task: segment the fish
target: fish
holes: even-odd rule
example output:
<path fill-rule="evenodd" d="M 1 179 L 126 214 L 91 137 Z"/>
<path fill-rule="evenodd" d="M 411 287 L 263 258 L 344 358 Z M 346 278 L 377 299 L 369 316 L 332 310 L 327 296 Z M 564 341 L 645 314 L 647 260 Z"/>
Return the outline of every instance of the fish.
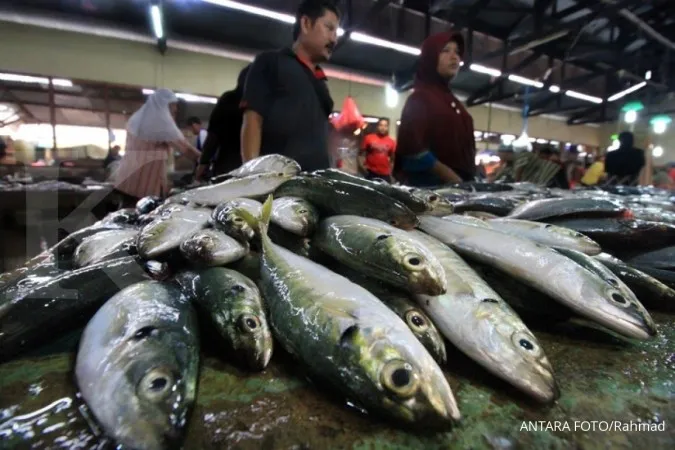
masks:
<path fill-rule="evenodd" d="M 181 243 L 179 249 L 184 258 L 196 266 L 205 267 L 221 266 L 237 260 L 245 256 L 249 250 L 248 244 L 244 244 L 218 230 L 210 229 L 204 229 L 193 234 Z"/>
<path fill-rule="evenodd" d="M 675 289 L 675 271 L 664 270 L 651 267 L 634 264 L 630 264 L 630 268 L 631 267 L 640 271 L 656 279 L 671 289 Z"/>
<path fill-rule="evenodd" d="M 139 218 L 139 215 L 136 209 L 130 208 L 126 208 L 111 213 L 98 222 L 97 221 L 96 225 L 116 224 L 136 225 Z"/>
<path fill-rule="evenodd" d="M 285 230 L 302 237 L 307 237 L 313 234 L 319 221 L 319 213 L 313 205 L 304 199 L 293 197 L 283 197 L 274 200 L 271 221 Z"/>
<path fill-rule="evenodd" d="M 160 197 L 156 196 L 147 196 L 138 200 L 136 204 L 136 210 L 139 215 L 144 215 L 150 213 L 162 205 L 163 201 Z"/>
<path fill-rule="evenodd" d="M 257 371 L 265 369 L 271 359 L 273 348 L 273 340 L 264 309 L 263 302 L 259 289 L 251 279 L 233 270 L 220 267 L 214 267 L 198 271 L 190 270 L 178 273 L 175 278 L 183 293 L 194 302 L 198 311 L 212 323 L 225 344 L 225 349 L 234 353 L 236 359 L 245 363 L 249 369 Z"/>
<path fill-rule="evenodd" d="M 635 219 L 642 220 L 650 222 L 659 222 L 671 224 L 675 224 L 675 212 L 667 211 L 660 208 L 652 207 L 631 207 L 631 211 Z"/>
<path fill-rule="evenodd" d="M 127 287 L 108 300 L 89 321 L 81 338 L 75 364 L 75 378 L 82 397 L 106 435 L 125 448 L 160 450 L 177 447 L 182 441 L 186 424 L 195 399 L 199 360 L 199 343 L 196 313 L 189 300 L 182 295 L 179 289 L 171 284 L 152 281 L 145 281 Z"/>
<path fill-rule="evenodd" d="M 113 223 L 108 223 L 104 224 L 97 224 L 87 227 L 81 229 L 71 233 L 48 250 L 43 254 L 37 256 L 38 259 L 44 258 L 45 255 L 54 255 L 57 259 L 66 260 L 70 259 L 77 248 L 84 239 L 99 233 L 109 231 L 129 230 L 130 229 L 138 231 L 135 227 L 131 227 L 127 224 Z"/>
<path fill-rule="evenodd" d="M 527 239 L 505 234 L 492 229 L 468 225 L 443 218 L 422 216 L 420 228 L 462 254 L 501 270 L 567 306 L 581 316 L 594 321 L 619 334 L 636 339 L 646 340 L 654 336 L 654 331 L 641 311 L 634 308 L 632 302 L 623 296 L 621 291 L 581 265 L 555 250 Z"/>
<path fill-rule="evenodd" d="M 408 207 L 396 200 L 372 188 L 365 186 L 338 180 L 333 180 L 317 176 L 295 177 L 278 188 L 274 193 L 274 197 L 299 197 L 311 202 L 324 216 L 337 215 L 347 215 L 351 214 L 381 220 L 402 229 L 411 229 L 418 225 L 417 216 Z"/>
<path fill-rule="evenodd" d="M 167 203 L 191 204 L 209 207 L 215 207 L 226 201 L 232 200 L 243 197 L 252 198 L 263 198 L 291 179 L 291 175 L 276 172 L 256 174 L 238 178 L 233 178 L 222 182 L 193 189 L 172 196 L 167 199 Z"/>
<path fill-rule="evenodd" d="M 318 255 L 319 251 L 312 244 L 312 240 L 306 237 L 302 237 L 292 233 L 273 223 L 270 223 L 268 230 L 268 235 L 273 242 L 278 245 L 299 255 L 316 261 L 321 255 Z"/>
<path fill-rule="evenodd" d="M 487 221 L 487 223 L 497 230 L 504 233 L 527 238 L 541 244 L 555 248 L 567 248 L 580 251 L 591 256 L 599 254 L 602 250 L 599 244 L 586 236 L 576 231 L 570 229 L 548 224 L 518 219 L 502 218 Z"/>
<path fill-rule="evenodd" d="M 480 219 L 484 220 L 495 219 L 501 217 L 499 216 L 494 214 L 482 212 L 474 211 L 467 211 L 463 213 L 463 215 Z"/>
<path fill-rule="evenodd" d="M 260 278 L 260 268 L 261 256 L 259 252 L 251 251 L 242 258 L 227 265 L 226 267 L 236 271 L 249 278 L 257 283 Z"/>
<path fill-rule="evenodd" d="M 452 250 L 438 240 L 420 231 L 409 232 L 428 248 L 441 262 L 448 280 L 448 291 L 442 296 L 415 295 L 417 302 L 451 343 L 461 351 L 496 376 L 506 381 L 537 400 L 546 403 L 552 402 L 561 395 L 555 378 L 553 369 L 537 339 L 507 303 L 461 258 Z"/>
<path fill-rule="evenodd" d="M 390 285 L 407 291 L 414 294 L 440 295 L 446 291 L 447 285 L 443 268 L 438 261 L 429 251 L 406 232 L 378 220 L 348 215 L 340 215 L 325 219 L 321 222 L 312 242 L 318 249 L 345 265 L 366 275 L 380 280 Z"/>
<path fill-rule="evenodd" d="M 39 345 L 51 341 L 64 333 L 83 325 L 105 301 L 122 289 L 130 285 L 150 278 L 145 268 L 147 263 L 134 257 L 130 256 L 87 266 L 83 268 L 50 276 L 26 278 L 23 283 L 18 283 L 7 288 L 0 293 L 0 360 L 5 360 Z"/>
<path fill-rule="evenodd" d="M 443 337 L 431 320 L 417 304 L 410 295 L 390 287 L 383 283 L 362 274 L 341 264 L 332 264 L 327 267 L 340 275 L 361 286 L 374 295 L 386 305 L 402 319 L 439 365 L 444 365 L 447 361 L 447 355 Z"/>
<path fill-rule="evenodd" d="M 648 266 L 657 269 L 675 271 L 675 246 L 671 246 L 669 247 L 661 248 L 657 250 L 646 252 L 632 257 L 626 260 L 628 264 L 643 266 Z"/>
<path fill-rule="evenodd" d="M 211 211 L 204 209 L 181 209 L 167 218 L 160 217 L 154 220 L 143 228 L 138 235 L 137 242 L 138 254 L 146 259 L 153 259 L 161 255 L 178 248 L 183 241 L 207 226 L 210 216 Z"/>
<path fill-rule="evenodd" d="M 275 172 L 290 176 L 297 175 L 301 169 L 300 165 L 294 160 L 285 156 L 277 154 L 269 154 L 253 159 L 245 163 L 240 167 L 226 174 L 231 177 L 241 178 L 253 175 Z"/>
<path fill-rule="evenodd" d="M 514 187 L 508 184 L 494 183 L 476 182 L 471 181 L 467 182 L 464 182 L 453 185 L 447 187 L 459 189 L 471 192 L 499 192 L 510 191 L 514 189 Z"/>
<path fill-rule="evenodd" d="M 594 240 L 606 251 L 614 253 L 625 253 L 633 249 L 650 250 L 675 245 L 675 225 L 665 223 L 649 222 L 640 220 L 609 218 L 581 218 L 577 219 L 546 219 L 546 222 L 576 231 Z"/>
<path fill-rule="evenodd" d="M 648 310 L 652 309 L 673 312 L 675 312 L 675 289 L 668 286 L 651 276 L 639 270 L 629 266 L 624 262 L 605 253 L 602 253 L 594 257 L 609 269 L 625 283 L 635 294 L 639 300 Z"/>
<path fill-rule="evenodd" d="M 626 215 L 628 211 L 626 207 L 617 202 L 605 199 L 587 198 L 554 198 L 552 199 L 544 199 L 528 202 L 515 208 L 508 216 L 509 218 L 539 221 L 543 219 L 548 220 L 562 218 L 618 218 Z"/>
<path fill-rule="evenodd" d="M 257 216 L 260 214 L 261 203 L 255 200 L 243 198 L 239 198 L 222 203 L 215 208 L 211 216 L 211 220 L 214 226 L 227 234 L 243 243 L 248 243 L 254 237 L 254 233 L 250 226 L 241 217 L 239 212 L 242 208 Z"/>
<path fill-rule="evenodd" d="M 344 171 L 337 169 L 326 169 L 313 172 L 312 174 L 330 179 L 342 181 L 369 187 L 389 196 L 405 205 L 416 214 L 429 212 L 433 209 L 432 202 L 436 200 L 437 194 L 430 198 L 425 198 L 420 195 L 414 195 L 412 190 L 406 190 L 390 184 L 385 181 L 370 180 L 350 174 Z"/>
<path fill-rule="evenodd" d="M 482 212 L 494 214 L 498 216 L 506 216 L 515 208 L 518 203 L 512 199 L 501 197 L 483 195 L 481 196 L 472 196 L 467 199 L 454 203 L 454 209 L 455 213 L 474 212 Z"/>
<path fill-rule="evenodd" d="M 266 301 L 273 332 L 282 347 L 304 363 L 313 377 L 326 381 L 344 393 L 349 401 L 371 413 L 379 413 L 387 417 L 404 423 L 428 426 L 448 427 L 461 416 L 452 391 L 439 366 L 402 320 L 373 295 L 363 288 L 322 266 L 274 244 L 266 235 L 272 204 L 271 196 L 263 206 L 261 218 L 246 217 L 252 225 L 257 224 L 262 246 L 261 277 L 259 285 Z"/>
<path fill-rule="evenodd" d="M 453 203 L 437 192 L 431 190 L 414 187 L 400 186 L 394 186 L 409 193 L 414 197 L 420 199 L 428 204 L 430 209 L 425 214 L 436 216 L 442 216 L 452 214 L 454 211 Z"/>
<path fill-rule="evenodd" d="M 120 230 L 114 230 L 98 233 L 84 239 L 81 244 L 77 247 L 73 255 L 74 267 L 79 268 L 118 257 L 127 256 L 133 256 L 136 252 L 135 243 L 138 231 L 134 229 L 124 229 Z"/>

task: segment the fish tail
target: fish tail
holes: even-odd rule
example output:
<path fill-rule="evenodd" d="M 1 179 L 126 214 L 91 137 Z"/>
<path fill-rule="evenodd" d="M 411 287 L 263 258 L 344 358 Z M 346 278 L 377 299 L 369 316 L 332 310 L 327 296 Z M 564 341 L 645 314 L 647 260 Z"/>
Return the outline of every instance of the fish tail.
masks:
<path fill-rule="evenodd" d="M 256 234 L 260 236 L 261 240 L 269 239 L 267 235 L 272 210 L 273 200 L 273 196 L 270 194 L 262 207 L 260 217 L 255 217 L 249 212 L 243 209 L 238 210 L 238 213 L 256 233 Z"/>

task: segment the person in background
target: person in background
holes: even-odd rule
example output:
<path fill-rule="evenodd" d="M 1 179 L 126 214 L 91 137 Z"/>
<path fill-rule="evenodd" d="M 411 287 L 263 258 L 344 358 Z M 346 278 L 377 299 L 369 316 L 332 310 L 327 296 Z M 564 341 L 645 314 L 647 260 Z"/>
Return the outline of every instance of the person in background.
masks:
<path fill-rule="evenodd" d="M 254 61 L 248 74 L 241 107 L 245 110 L 242 131 L 242 160 L 246 162 L 261 155 L 276 153 L 295 159 L 305 172 L 330 167 L 328 142 L 329 136 L 329 117 L 333 109 L 333 101 L 327 86 L 325 73 L 319 65 L 329 60 L 336 45 L 339 25 L 339 11 L 332 1 L 305 0 L 298 8 L 293 32 L 294 44 L 291 48 L 261 53 Z"/>
<path fill-rule="evenodd" d="M 210 176 L 216 176 L 230 172 L 242 165 L 241 150 L 241 131 L 243 119 L 243 115 L 240 105 L 242 99 L 246 78 L 251 65 L 248 65 L 239 73 L 235 89 L 223 93 L 219 99 L 209 118 L 208 133 L 202 150 L 198 168 L 195 175 L 197 181 L 203 180 L 210 169 Z"/>
<path fill-rule="evenodd" d="M 203 149 L 204 144 L 207 138 L 207 130 L 203 129 L 201 120 L 197 117 L 190 117 L 187 121 L 188 126 L 190 130 L 195 137 L 195 148 L 201 152 Z"/>
<path fill-rule="evenodd" d="M 462 56 L 464 52 L 464 40 L 460 33 L 444 32 L 430 36 L 424 41 L 412 93 L 408 98 L 403 109 L 398 137 L 398 160 L 396 164 L 397 178 L 413 186 L 429 186 L 473 180 L 476 172 L 474 130 L 472 117 L 451 90 L 450 83 L 459 72 Z"/>
<path fill-rule="evenodd" d="M 367 179 L 381 179 L 391 183 L 392 179 L 392 172 L 396 147 L 396 142 L 389 135 L 389 120 L 385 118 L 381 118 L 378 122 L 376 132 L 369 134 L 364 138 L 359 154 L 359 165 L 361 169 L 365 171 Z"/>
<path fill-rule="evenodd" d="M 601 180 L 605 179 L 605 165 L 603 157 L 599 157 L 596 161 L 591 164 L 585 172 L 581 179 L 580 184 L 584 186 L 595 186 L 599 184 Z"/>
<path fill-rule="evenodd" d="M 119 145 L 115 145 L 109 149 L 109 151 L 103 163 L 103 167 L 106 168 L 116 161 L 119 161 L 121 158 L 120 151 L 121 149 Z"/>
<path fill-rule="evenodd" d="M 190 159 L 197 161 L 200 154 L 198 150 L 188 142 L 175 122 L 178 100 L 174 93 L 167 89 L 158 89 L 155 93 L 149 96 L 143 106 L 131 116 L 127 124 L 127 137 L 125 153 L 115 174 L 114 181 L 115 190 L 122 198 L 123 207 L 133 206 L 138 199 L 147 196 L 166 196 L 169 191 L 167 162 L 172 145 Z"/>
<path fill-rule="evenodd" d="M 630 132 L 622 132 L 619 136 L 620 147 L 616 150 L 608 153 L 606 157 L 605 168 L 609 184 L 621 184 L 632 185 L 636 183 L 645 164 L 645 157 L 643 149 L 634 148 L 634 135 Z"/>

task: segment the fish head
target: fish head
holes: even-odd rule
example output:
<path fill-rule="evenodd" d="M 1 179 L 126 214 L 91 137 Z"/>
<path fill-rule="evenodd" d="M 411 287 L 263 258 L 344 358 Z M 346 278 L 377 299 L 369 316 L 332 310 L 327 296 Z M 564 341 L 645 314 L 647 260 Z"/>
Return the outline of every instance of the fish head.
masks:
<path fill-rule="evenodd" d="M 219 240 L 215 239 L 210 232 L 206 231 L 201 232 L 197 232 L 189 238 L 181 243 L 180 249 L 184 256 L 190 261 L 196 263 L 209 262 L 212 258 L 213 254 L 218 250 L 219 244 Z"/>
<path fill-rule="evenodd" d="M 240 360 L 245 361 L 252 370 L 263 370 L 268 364 L 271 358 L 273 346 L 273 337 L 263 309 L 260 302 L 252 301 L 254 297 L 260 298 L 259 291 L 253 282 L 241 282 L 232 283 L 227 296 L 233 307 L 230 325 L 228 331 L 234 352 Z"/>
<path fill-rule="evenodd" d="M 595 307 L 592 312 L 598 322 L 625 335 L 636 339 L 645 340 L 657 335 L 657 328 L 651 316 L 632 291 L 616 278 L 606 278 L 599 294 L 593 303 Z"/>
<path fill-rule="evenodd" d="M 482 359 L 485 364 L 509 382 L 539 401 L 545 403 L 550 403 L 560 397 L 560 391 L 555 378 L 552 366 L 545 354 L 543 348 L 536 338 L 516 314 L 501 299 L 495 298 L 474 299 L 467 299 L 467 302 L 480 302 L 476 307 L 469 310 L 473 316 L 470 322 L 475 324 L 474 335 L 482 337 L 481 351 L 476 357 Z"/>
<path fill-rule="evenodd" d="M 132 448 L 157 449 L 169 448 L 182 440 L 188 417 L 190 407 L 194 400 L 196 380 L 188 379 L 190 372 L 196 374 L 196 370 L 188 370 L 189 358 L 186 352 L 198 350 L 175 344 L 181 342 L 180 338 L 174 338 L 171 333 L 148 324 L 132 330 L 122 354 L 115 365 L 106 371 L 104 375 L 107 379 L 102 388 L 112 400 L 105 404 L 105 414 L 110 415 L 116 431 L 116 437 L 122 445 Z"/>
<path fill-rule="evenodd" d="M 342 374 L 348 381 L 347 385 L 357 401 L 365 404 L 376 405 L 380 412 L 398 421 L 405 423 L 423 423 L 431 427 L 447 427 L 460 418 L 459 410 L 449 385 L 443 373 L 434 360 L 414 338 L 401 335 L 401 331 L 391 327 L 363 328 L 353 324 L 342 333 L 340 344 L 344 357 L 357 359 L 341 366 L 346 368 L 351 367 L 352 371 L 347 370 Z M 411 342 L 410 347 L 400 342 Z"/>
<path fill-rule="evenodd" d="M 374 253 L 382 256 L 376 259 L 383 262 L 388 261 L 395 266 L 387 268 L 393 273 L 398 273 L 407 278 L 405 281 L 412 291 L 416 293 L 430 295 L 441 295 L 447 291 L 447 282 L 444 270 L 437 258 L 421 244 L 411 239 L 404 239 L 389 233 L 383 233 L 376 236 L 373 243 Z"/>
<path fill-rule="evenodd" d="M 416 308 L 409 308 L 404 313 L 402 317 L 405 322 L 413 333 L 429 352 L 434 359 L 440 364 L 444 364 L 447 359 L 445 346 L 443 338 L 437 329 L 428 317 L 420 310 Z"/>
<path fill-rule="evenodd" d="M 234 206 L 229 206 L 222 208 L 217 208 L 213 214 L 212 219 L 216 227 L 220 229 L 230 236 L 241 242 L 249 242 L 255 237 L 255 232 L 242 216 L 238 207 Z"/>
<path fill-rule="evenodd" d="M 548 224 L 542 226 L 543 227 L 562 236 L 574 239 L 575 243 L 583 249 L 583 253 L 590 255 L 598 254 L 602 252 L 601 246 L 599 244 L 589 237 L 572 229 Z"/>
<path fill-rule="evenodd" d="M 291 197 L 286 197 L 275 200 L 275 209 L 272 215 L 279 218 L 279 222 L 283 222 L 286 228 L 296 234 L 307 236 L 313 233 L 319 220 L 319 215 L 317 210 L 313 206 L 303 199 Z"/>

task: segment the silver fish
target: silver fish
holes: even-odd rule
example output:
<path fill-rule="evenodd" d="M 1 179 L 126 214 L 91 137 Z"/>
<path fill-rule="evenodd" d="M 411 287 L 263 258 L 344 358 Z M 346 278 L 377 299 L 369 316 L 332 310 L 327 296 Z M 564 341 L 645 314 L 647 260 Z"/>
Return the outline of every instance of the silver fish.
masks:
<path fill-rule="evenodd" d="M 242 244 L 238 241 L 220 231 L 212 229 L 204 229 L 193 234 L 180 244 L 180 250 L 182 255 L 190 262 L 198 266 L 206 267 L 221 266 L 235 261 L 243 257 L 248 253 L 249 249 L 247 244 Z"/>
<path fill-rule="evenodd" d="M 254 236 L 254 231 L 241 216 L 239 212 L 243 209 L 255 216 L 259 216 L 262 204 L 256 200 L 240 198 L 225 202 L 219 205 L 213 211 L 211 219 L 215 227 L 243 243 L 249 242 Z"/>
<path fill-rule="evenodd" d="M 154 220 L 143 228 L 139 234 L 137 240 L 137 246 L 139 255 L 147 259 L 153 259 L 162 254 L 178 248 L 183 241 L 188 238 L 196 232 L 206 227 L 208 223 L 210 215 L 210 211 L 205 209 L 197 209 L 183 208 L 174 212 L 166 219 L 161 217 Z"/>
<path fill-rule="evenodd" d="M 124 229 L 122 230 L 114 230 L 101 232 L 86 238 L 82 242 L 76 249 L 73 256 L 74 266 L 78 268 L 97 263 L 115 256 L 119 257 L 123 256 L 127 256 L 132 252 L 126 251 L 135 241 L 139 231 L 132 229 Z"/>
<path fill-rule="evenodd" d="M 195 400 L 199 358 L 199 344 L 196 315 L 189 301 L 172 285 L 149 281 L 135 284 L 119 292 L 104 304 L 89 322 L 81 338 L 75 366 L 76 379 L 83 398 L 106 434 L 125 447 L 148 450 L 160 450 L 174 446 L 181 441 L 190 410 Z"/>
<path fill-rule="evenodd" d="M 171 197 L 166 201 L 170 203 L 191 204 L 214 207 L 224 202 L 242 197 L 253 198 L 263 197 L 272 192 L 291 178 L 291 175 L 280 173 L 262 173 L 264 174 L 252 175 L 241 178 L 235 178 L 216 184 L 202 187 L 186 191 Z"/>
<path fill-rule="evenodd" d="M 444 268 L 448 283 L 448 291 L 443 295 L 434 297 L 420 295 L 416 296 L 418 302 L 449 341 L 468 356 L 494 374 L 541 402 L 550 402 L 559 397 L 560 392 L 554 377 L 554 373 L 541 345 L 520 318 L 496 292 L 464 261 L 453 251 L 435 238 L 416 230 L 409 232 L 434 254 Z"/>
<path fill-rule="evenodd" d="M 508 235 L 492 229 L 468 225 L 445 218 L 424 216 L 420 218 L 422 230 L 443 242 L 459 252 L 503 271 L 567 306 L 582 316 L 595 321 L 620 334 L 638 339 L 647 339 L 655 333 L 641 312 L 632 308 L 631 302 L 616 288 L 574 261 L 552 249 L 520 237 Z"/>
<path fill-rule="evenodd" d="M 306 200 L 296 197 L 283 197 L 274 200 L 271 221 L 285 230 L 302 237 L 307 237 L 313 233 L 319 221 L 319 213 L 315 207 Z"/>
<path fill-rule="evenodd" d="M 285 175 L 292 176 L 297 175 L 301 169 L 299 164 L 292 159 L 282 155 L 276 154 L 271 154 L 258 157 L 245 163 L 240 167 L 228 173 L 228 175 L 239 178 L 257 174 L 270 173 L 270 172 L 281 173 Z"/>

